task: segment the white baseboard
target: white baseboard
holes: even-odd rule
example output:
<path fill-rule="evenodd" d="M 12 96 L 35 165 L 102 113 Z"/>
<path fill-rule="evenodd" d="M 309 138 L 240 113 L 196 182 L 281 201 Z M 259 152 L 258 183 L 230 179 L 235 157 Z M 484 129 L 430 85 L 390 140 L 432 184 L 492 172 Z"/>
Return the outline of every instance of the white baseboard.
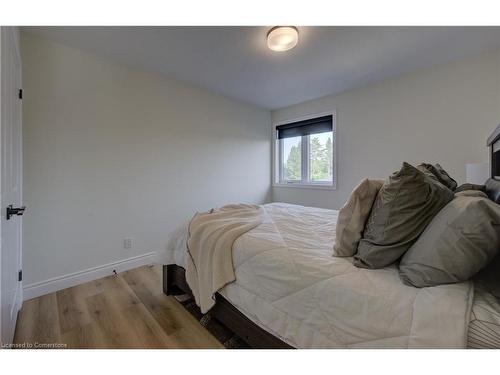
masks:
<path fill-rule="evenodd" d="M 144 254 L 119 261 L 87 269 L 73 273 L 26 285 L 23 289 L 23 298 L 25 301 L 40 296 L 91 281 L 114 274 L 113 269 L 117 272 L 121 272 L 142 266 L 155 263 L 157 258 L 155 252 Z"/>

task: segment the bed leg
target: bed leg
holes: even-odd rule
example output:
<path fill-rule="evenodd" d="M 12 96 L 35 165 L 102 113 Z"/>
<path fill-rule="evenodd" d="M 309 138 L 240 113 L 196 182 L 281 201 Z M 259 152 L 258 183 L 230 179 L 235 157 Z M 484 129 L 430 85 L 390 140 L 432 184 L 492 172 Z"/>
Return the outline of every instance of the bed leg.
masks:
<path fill-rule="evenodd" d="M 169 265 L 163 265 L 163 290 L 164 294 L 169 295 L 180 295 L 188 293 L 191 293 L 191 291 L 185 280 L 185 273 L 184 269 L 174 264 Z"/>
<path fill-rule="evenodd" d="M 164 294 L 169 295 L 170 295 L 169 290 L 168 270 L 168 266 L 167 265 L 163 265 L 163 290 Z"/>

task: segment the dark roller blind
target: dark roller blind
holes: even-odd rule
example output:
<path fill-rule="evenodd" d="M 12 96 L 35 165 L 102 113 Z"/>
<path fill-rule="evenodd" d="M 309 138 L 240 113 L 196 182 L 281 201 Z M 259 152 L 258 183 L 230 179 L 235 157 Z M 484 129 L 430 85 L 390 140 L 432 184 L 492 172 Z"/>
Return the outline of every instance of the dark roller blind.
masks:
<path fill-rule="evenodd" d="M 277 134 L 277 138 L 280 139 L 307 135 L 321 133 L 325 132 L 332 131 L 332 115 L 320 117 L 296 122 L 282 125 L 276 127 Z"/>

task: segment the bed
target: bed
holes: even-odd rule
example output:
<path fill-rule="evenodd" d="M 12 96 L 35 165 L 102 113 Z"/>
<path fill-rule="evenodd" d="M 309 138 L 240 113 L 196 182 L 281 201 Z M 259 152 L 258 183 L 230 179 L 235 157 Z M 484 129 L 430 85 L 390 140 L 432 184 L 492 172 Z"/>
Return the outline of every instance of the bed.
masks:
<path fill-rule="evenodd" d="M 215 296 L 216 302 L 210 313 L 254 348 L 496 348 L 500 346 L 500 303 L 487 289 L 471 281 L 428 288 L 416 288 L 402 284 L 395 265 L 375 270 L 361 269 L 353 266 L 351 258 L 332 257 L 331 252 L 335 238 L 335 227 L 338 211 L 279 203 L 264 204 L 265 218 L 260 225 L 238 238 L 233 246 L 233 258 L 236 280 L 222 288 Z M 185 279 L 187 227 L 183 227 L 176 235 L 164 269 L 164 292 L 169 295 L 192 293 Z M 492 151 L 492 179 L 500 174 L 495 161 L 500 157 L 500 126 L 487 142 Z M 499 183 L 491 188 L 490 195 L 500 192 Z"/>

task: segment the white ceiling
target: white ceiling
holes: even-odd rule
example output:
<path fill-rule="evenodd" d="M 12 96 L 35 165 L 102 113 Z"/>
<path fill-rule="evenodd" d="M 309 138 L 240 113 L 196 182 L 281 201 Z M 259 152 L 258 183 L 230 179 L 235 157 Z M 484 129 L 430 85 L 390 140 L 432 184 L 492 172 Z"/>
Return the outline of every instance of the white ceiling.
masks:
<path fill-rule="evenodd" d="M 268 50 L 266 46 L 266 33 L 270 27 L 26 27 L 22 30 L 40 35 L 61 43 L 111 58 L 118 62 L 156 72 L 238 99 L 271 109 L 278 108 L 372 83 L 416 69 L 453 60 L 460 57 L 500 47 L 500 27 L 299 27 L 299 44 L 294 50 L 279 53 Z"/>

